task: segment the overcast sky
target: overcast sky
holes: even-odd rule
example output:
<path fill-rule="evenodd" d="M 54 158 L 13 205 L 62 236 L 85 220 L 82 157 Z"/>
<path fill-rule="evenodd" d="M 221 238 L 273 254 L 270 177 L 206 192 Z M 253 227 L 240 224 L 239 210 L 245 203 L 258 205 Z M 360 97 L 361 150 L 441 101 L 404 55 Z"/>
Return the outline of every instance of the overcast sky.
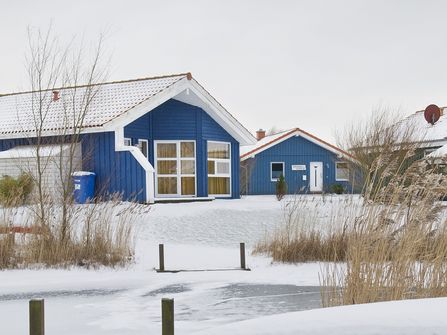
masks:
<path fill-rule="evenodd" d="M 334 143 L 334 132 L 341 129 L 348 123 L 365 117 L 377 106 L 400 109 L 405 116 L 432 103 L 442 106 L 447 104 L 446 90 L 447 84 L 447 1 L 298 1 L 224 0 L 220 1 L 170 0 L 149 1 L 85 0 L 66 1 L 42 0 L 0 0 L 1 7 L 0 16 L 0 92 L 5 93 L 28 88 L 24 65 L 28 26 L 46 29 L 51 22 L 59 39 L 68 41 L 75 35 L 94 40 L 102 32 L 108 32 L 107 48 L 113 53 L 109 80 L 128 79 L 188 71 L 243 124 L 253 132 L 259 128 L 269 129 L 274 126 L 279 129 L 299 127 Z"/>

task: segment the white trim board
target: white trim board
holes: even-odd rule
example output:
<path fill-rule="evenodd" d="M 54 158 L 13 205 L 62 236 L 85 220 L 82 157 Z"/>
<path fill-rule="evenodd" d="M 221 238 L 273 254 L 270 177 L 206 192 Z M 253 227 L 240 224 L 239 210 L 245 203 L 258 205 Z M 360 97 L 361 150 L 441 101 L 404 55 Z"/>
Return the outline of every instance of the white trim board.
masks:
<path fill-rule="evenodd" d="M 206 175 L 207 181 L 208 184 L 209 182 L 209 177 L 214 178 L 212 177 L 220 178 L 218 177 L 225 178 L 229 178 L 229 193 L 227 194 L 208 194 L 208 196 L 210 196 L 218 198 L 231 198 L 233 189 L 232 184 L 233 180 L 232 173 L 232 149 L 231 142 L 230 142 L 211 140 L 207 141 L 207 150 L 206 163 L 208 166 L 208 160 L 212 160 L 216 163 L 220 161 L 228 161 L 229 163 L 229 173 L 227 174 L 220 174 L 216 173 L 214 175 L 210 175 L 208 170 Z M 227 159 L 211 158 L 208 157 L 208 143 L 220 143 L 227 144 L 229 147 L 229 158 Z M 215 164 L 215 172 L 217 171 L 217 164 Z"/>
<path fill-rule="evenodd" d="M 154 176 L 155 171 L 153 167 L 148 160 L 143 154 L 139 148 L 132 146 L 124 146 L 124 128 L 120 128 L 115 130 L 115 151 L 118 152 L 123 151 L 127 151 L 131 153 L 136 160 L 145 171 L 146 175 L 146 192 L 145 197 L 147 203 L 154 203 L 155 199 Z"/>
<path fill-rule="evenodd" d="M 119 127 L 124 127 L 169 100 L 173 99 L 194 105 L 201 108 L 207 113 L 223 128 L 242 145 L 248 145 L 256 143 L 256 140 L 250 132 L 246 129 L 208 93 L 193 79 L 189 80 L 187 78 L 183 78 L 166 89 L 129 110 L 103 126 L 103 131 L 113 130 Z"/>

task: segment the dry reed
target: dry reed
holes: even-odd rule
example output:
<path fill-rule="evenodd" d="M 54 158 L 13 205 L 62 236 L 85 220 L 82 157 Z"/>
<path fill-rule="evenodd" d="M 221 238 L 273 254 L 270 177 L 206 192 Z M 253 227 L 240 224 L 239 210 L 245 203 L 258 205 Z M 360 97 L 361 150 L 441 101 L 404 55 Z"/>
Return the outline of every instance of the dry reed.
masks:
<path fill-rule="evenodd" d="M 115 199 L 111 201 L 94 203 L 86 205 L 68 205 L 70 222 L 66 225 L 64 234 L 60 234 L 62 227 L 59 223 L 62 215 L 59 207 L 55 204 L 48 204 L 46 208 L 51 215 L 47 215 L 48 220 L 44 225 L 38 226 L 38 217 L 33 217 L 34 209 L 24 208 L 14 211 L 9 208 L 6 215 L 3 209 L 3 230 L 6 234 L 0 234 L 0 269 L 12 268 L 47 267 L 63 267 L 76 266 L 91 267 L 108 266 L 112 267 L 123 266 L 132 262 L 134 254 L 134 229 L 132 222 L 134 213 L 147 210 L 145 206 L 134 203 L 123 203 Z M 21 232 L 13 234 L 7 234 L 12 228 L 15 224 L 28 227 L 26 235 Z M 15 241 L 11 242 L 11 236 L 15 236 Z"/>
<path fill-rule="evenodd" d="M 446 160 L 442 158 L 431 159 L 423 157 L 417 139 L 413 138 L 414 133 L 421 137 L 421 132 L 411 126 L 396 122 L 383 115 L 375 115 L 366 128 L 354 127 L 348 138 L 364 178 L 364 186 L 361 199 L 340 206 L 340 211 L 324 218 L 329 229 L 322 224 L 316 225 L 316 218 L 321 216 L 322 207 L 293 203 L 294 210 L 286 209 L 287 214 L 295 211 L 295 215 L 287 215 L 284 223 L 273 236 L 258 245 L 256 252 L 267 252 L 277 261 L 295 262 L 310 261 L 327 261 L 320 276 L 321 280 L 323 305 L 328 306 L 417 298 L 447 296 L 447 225 L 445 204 L 441 200 L 446 198 L 447 190 Z M 309 209 L 315 213 L 308 215 Z"/>

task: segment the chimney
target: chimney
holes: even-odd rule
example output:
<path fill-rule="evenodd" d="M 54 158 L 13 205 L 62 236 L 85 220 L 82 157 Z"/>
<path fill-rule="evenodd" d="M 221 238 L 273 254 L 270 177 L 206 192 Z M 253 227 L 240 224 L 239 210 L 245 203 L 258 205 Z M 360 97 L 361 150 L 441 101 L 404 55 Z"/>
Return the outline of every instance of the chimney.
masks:
<path fill-rule="evenodd" d="M 264 138 L 266 134 L 266 131 L 262 129 L 258 129 L 260 130 L 256 131 L 256 137 L 258 141 Z"/>
<path fill-rule="evenodd" d="M 53 97 L 52 100 L 55 101 L 59 100 L 60 96 L 59 98 L 59 91 L 56 91 L 56 90 L 51 93 L 53 93 Z"/>

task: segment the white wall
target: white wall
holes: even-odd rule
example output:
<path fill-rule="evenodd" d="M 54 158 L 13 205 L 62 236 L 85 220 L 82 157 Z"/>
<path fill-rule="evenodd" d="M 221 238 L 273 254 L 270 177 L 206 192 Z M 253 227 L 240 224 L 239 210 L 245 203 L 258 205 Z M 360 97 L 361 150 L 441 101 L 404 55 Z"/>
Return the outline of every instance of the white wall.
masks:
<path fill-rule="evenodd" d="M 61 199 L 62 187 L 61 175 L 67 178 L 67 168 L 70 156 L 68 148 L 65 146 L 61 156 L 60 152 L 55 152 L 53 156 L 45 156 L 41 157 L 41 164 L 43 171 L 43 186 L 45 194 L 53 200 Z M 34 178 L 38 177 L 36 156 L 34 153 L 33 157 L 18 157 L 0 158 L 0 176 L 8 175 L 15 178 L 19 176 L 23 173 L 30 173 Z M 81 146 L 78 144 L 75 149 L 75 153 L 73 161 L 74 165 L 74 171 L 79 170 L 82 165 L 82 159 Z M 36 193 L 36 189 L 34 187 L 34 193 Z"/>

